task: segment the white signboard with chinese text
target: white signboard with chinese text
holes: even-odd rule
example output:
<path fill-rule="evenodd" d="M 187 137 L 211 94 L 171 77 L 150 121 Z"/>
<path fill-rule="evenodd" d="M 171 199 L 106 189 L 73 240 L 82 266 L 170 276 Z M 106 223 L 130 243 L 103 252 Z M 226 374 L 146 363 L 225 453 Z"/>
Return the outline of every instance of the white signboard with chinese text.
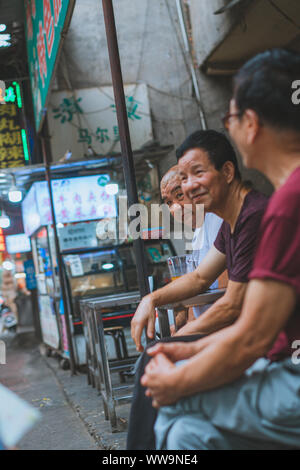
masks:
<path fill-rule="evenodd" d="M 52 92 L 48 109 L 48 113 L 53 161 L 60 160 L 68 150 L 72 153 L 72 157 L 77 158 L 84 156 L 107 155 L 120 152 L 120 143 L 113 89 L 110 85 L 106 87 L 90 88 L 67 91 Z M 133 150 L 138 150 L 145 144 L 150 142 L 153 138 L 147 84 L 131 84 L 124 87 L 131 140 Z"/>
<path fill-rule="evenodd" d="M 86 247 L 90 248 L 93 247 L 97 247 L 98 245 L 96 234 L 96 227 L 99 222 L 87 222 L 83 223 L 74 224 L 59 228 L 58 230 L 60 245 L 62 251 L 70 249 L 74 249 Z"/>
<path fill-rule="evenodd" d="M 56 218 L 57 223 L 63 223 L 78 222 L 88 220 L 95 220 L 105 218 L 116 217 L 116 201 L 115 196 L 108 195 L 103 185 L 104 175 L 93 175 L 81 177 L 51 180 Z M 48 187 L 46 181 L 35 182 L 24 200 L 22 204 L 22 213 L 25 233 L 29 236 L 38 228 L 36 222 L 41 226 L 45 226 L 52 223 L 52 219 Z M 28 196 L 31 205 L 26 201 Z"/>

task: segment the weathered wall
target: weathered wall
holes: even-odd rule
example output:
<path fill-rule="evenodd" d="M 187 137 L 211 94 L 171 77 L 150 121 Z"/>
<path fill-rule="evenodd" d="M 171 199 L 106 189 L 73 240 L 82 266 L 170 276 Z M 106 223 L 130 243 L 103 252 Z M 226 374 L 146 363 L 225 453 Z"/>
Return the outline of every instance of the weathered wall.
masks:
<path fill-rule="evenodd" d="M 174 0 L 119 0 L 114 2 L 116 22 L 124 83 L 144 82 L 148 84 L 155 139 L 162 145 L 179 145 L 188 134 L 200 127 L 197 105 L 192 94 L 190 75 L 185 63 L 177 21 L 176 6 Z M 58 89 L 66 88 L 66 80 L 74 88 L 90 87 L 111 84 L 111 78 L 101 1 L 97 0 L 77 0 L 70 28 L 65 42 L 63 54 L 59 65 L 56 84 Z M 161 173 L 175 163 L 174 151 L 161 164 Z"/>
<path fill-rule="evenodd" d="M 222 0 L 189 0 L 190 14 L 192 30 L 193 47 L 196 61 L 199 68 L 198 76 L 202 103 L 206 118 L 208 128 L 212 128 L 218 130 L 222 130 L 222 124 L 221 119 L 228 110 L 232 89 L 232 76 L 217 76 L 207 75 L 201 71 L 201 66 L 209 54 L 222 40 L 227 35 L 234 24 L 242 19 L 239 8 L 234 8 L 221 14 L 216 15 L 213 13 L 225 5 L 228 5 L 228 1 Z M 254 170 L 247 170 L 243 167 L 240 156 L 238 156 L 243 178 L 251 180 L 256 188 L 268 194 L 272 192 L 272 187 L 263 175 Z"/>
<path fill-rule="evenodd" d="M 179 145 L 189 133 L 200 128 L 199 110 L 194 96 L 190 74 L 183 50 L 183 43 L 178 20 L 175 0 L 119 0 L 114 2 L 116 22 L 124 83 L 133 83 L 144 82 L 148 84 L 154 136 L 161 145 Z M 93 87 L 111 84 L 111 78 L 101 0 L 77 0 L 68 34 L 65 43 L 57 74 L 56 89 Z M 234 9 L 219 15 L 214 15 L 215 11 L 228 2 L 224 0 L 189 0 L 192 34 L 196 61 L 199 67 L 209 53 L 227 33 L 237 18 L 238 10 Z M 231 94 L 231 77 L 209 76 L 199 70 L 199 84 L 202 102 L 208 128 L 222 129 L 221 119 L 227 110 Z M 262 176 L 254 172 L 243 171 L 244 176 L 253 180 L 255 185 L 266 192 L 270 192 L 270 187 Z M 172 152 L 160 162 L 161 175 L 176 162 L 174 152 Z"/>

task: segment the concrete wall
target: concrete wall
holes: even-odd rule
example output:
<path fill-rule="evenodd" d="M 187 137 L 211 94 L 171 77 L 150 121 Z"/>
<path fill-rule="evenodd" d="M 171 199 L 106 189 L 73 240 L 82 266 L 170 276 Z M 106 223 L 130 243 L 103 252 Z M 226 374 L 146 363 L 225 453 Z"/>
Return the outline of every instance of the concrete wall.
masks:
<path fill-rule="evenodd" d="M 228 0 L 188 0 L 189 5 L 192 31 L 193 46 L 196 62 L 198 66 L 198 77 L 202 104 L 206 118 L 208 128 L 212 128 L 218 130 L 222 130 L 222 124 L 221 119 L 228 110 L 229 103 L 232 91 L 232 76 L 217 76 L 207 75 L 201 71 L 201 66 L 206 58 L 230 31 L 232 26 L 241 19 L 240 8 L 236 7 L 217 15 L 213 13 L 228 4 Z M 243 166 L 239 154 L 238 156 L 243 178 L 251 180 L 255 187 L 268 195 L 272 193 L 272 187 L 263 175 L 254 170 L 246 170 Z"/>
<path fill-rule="evenodd" d="M 194 96 L 190 74 L 183 49 L 183 43 L 178 20 L 175 0 L 115 0 L 114 5 L 124 83 L 133 83 L 144 82 L 148 84 L 154 136 L 161 145 L 172 145 L 176 148 L 189 133 L 200 128 L 199 110 Z M 56 89 L 92 87 L 111 84 L 111 78 L 101 0 L 77 0 L 68 34 L 65 43 L 57 74 Z M 209 53 L 228 32 L 237 18 L 237 8 L 219 15 L 214 15 L 215 11 L 228 2 L 224 0 L 186 0 L 189 6 L 196 63 L 200 66 Z M 222 129 L 221 118 L 227 110 L 231 94 L 231 77 L 209 76 L 199 70 L 198 77 L 202 103 L 208 128 Z M 261 175 L 254 172 L 243 171 L 244 176 L 252 180 L 256 186 L 266 192 L 270 192 L 270 186 Z M 174 152 L 172 152 L 160 162 L 161 175 L 176 162 Z"/>
<path fill-rule="evenodd" d="M 155 139 L 162 145 L 170 145 L 178 146 L 190 132 L 200 127 L 197 104 L 192 94 L 190 75 L 185 62 L 180 34 L 178 27 L 175 0 L 119 0 L 114 2 L 116 22 L 124 83 L 146 82 L 149 86 L 149 94 Z M 111 78 L 101 1 L 97 0 L 77 0 L 71 23 L 58 69 L 56 84 L 56 89 L 65 89 L 67 81 L 74 88 L 80 88 L 111 84 Z M 161 173 L 175 163 L 175 156 L 173 151 L 161 164 Z"/>

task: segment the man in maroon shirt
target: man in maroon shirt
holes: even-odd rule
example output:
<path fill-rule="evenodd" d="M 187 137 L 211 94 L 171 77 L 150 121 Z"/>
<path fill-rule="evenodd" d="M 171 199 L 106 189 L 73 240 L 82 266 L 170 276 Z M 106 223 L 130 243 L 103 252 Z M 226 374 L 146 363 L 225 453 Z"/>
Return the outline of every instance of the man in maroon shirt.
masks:
<path fill-rule="evenodd" d="M 146 326 L 149 339 L 154 335 L 155 307 L 192 297 L 207 290 L 211 284 L 227 267 L 229 280 L 225 294 L 215 302 L 195 320 L 191 321 L 178 331 L 171 339 L 180 347 L 179 342 L 196 340 L 202 335 L 210 334 L 233 323 L 240 314 L 247 285 L 249 273 L 252 267 L 257 239 L 257 230 L 268 202 L 266 196 L 252 189 L 241 180 L 234 149 L 225 135 L 214 130 L 200 130 L 191 134 L 176 151 L 181 178 L 181 188 L 187 199 L 196 205 L 203 204 L 206 212 L 211 212 L 224 219 L 216 241 L 194 272 L 188 273 L 164 287 L 155 291 L 142 299 L 131 323 L 131 331 L 138 350 L 142 350 L 141 339 L 142 329 Z M 151 358 L 145 353 L 139 363 L 139 367 L 136 373 L 136 382 L 130 416 L 127 440 L 127 449 L 155 449 L 153 427 L 156 415 L 155 409 L 151 407 L 151 400 L 145 396 L 145 390 L 139 386 L 145 365 Z"/>
<path fill-rule="evenodd" d="M 292 353 L 300 338 L 300 311 L 299 307 L 300 279 L 300 106 L 292 102 L 293 88 L 300 78 L 300 54 L 278 49 L 261 53 L 245 64 L 235 78 L 233 97 L 230 104 L 230 111 L 224 119 L 225 124 L 242 155 L 244 163 L 250 168 L 258 169 L 268 177 L 275 187 L 275 192 L 270 201 L 259 230 L 259 242 L 241 314 L 234 324 L 193 343 L 179 345 L 167 344 L 158 344 L 149 353 L 154 357 L 148 365 L 142 381 L 153 403 L 159 410 L 155 428 L 158 449 L 263 449 L 300 448 L 300 365 L 293 358 Z M 174 364 L 184 358 L 184 363 Z"/>

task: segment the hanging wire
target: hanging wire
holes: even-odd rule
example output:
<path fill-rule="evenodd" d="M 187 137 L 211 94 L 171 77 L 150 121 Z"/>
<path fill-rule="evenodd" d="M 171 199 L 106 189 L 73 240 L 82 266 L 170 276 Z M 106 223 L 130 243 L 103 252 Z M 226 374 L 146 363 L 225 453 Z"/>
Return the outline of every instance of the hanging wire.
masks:
<path fill-rule="evenodd" d="M 294 26 L 299 30 L 300 30 L 300 26 L 289 16 L 277 5 L 275 4 L 273 0 L 268 0 L 271 6 L 278 11 L 281 15 L 282 16 Z"/>

